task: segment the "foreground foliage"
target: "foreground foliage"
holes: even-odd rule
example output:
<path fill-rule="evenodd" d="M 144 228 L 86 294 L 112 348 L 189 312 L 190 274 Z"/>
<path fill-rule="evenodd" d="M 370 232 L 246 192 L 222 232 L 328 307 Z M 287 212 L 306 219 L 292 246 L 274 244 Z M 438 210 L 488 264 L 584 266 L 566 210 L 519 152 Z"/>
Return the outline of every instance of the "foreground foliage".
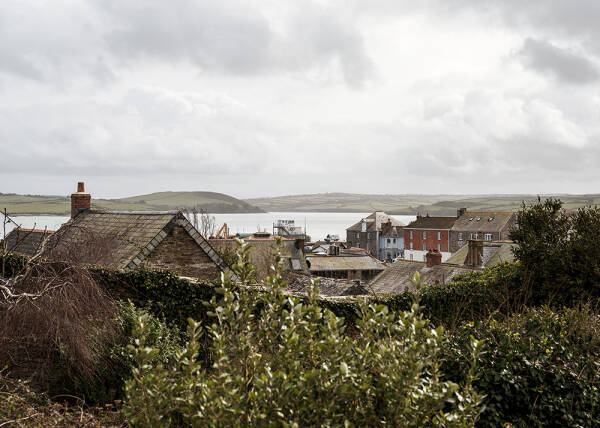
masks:
<path fill-rule="evenodd" d="M 546 201 L 523 207 L 518 214 L 518 227 L 511 231 L 510 238 L 519 244 L 514 254 L 523 268 L 523 281 L 521 285 L 524 294 L 528 294 L 528 304 L 550 303 L 557 305 L 569 304 L 591 297 L 596 298 L 600 297 L 600 226 L 600 209 L 596 207 L 587 207 L 572 211 L 563 210 L 561 200 L 547 199 Z"/>
<path fill-rule="evenodd" d="M 472 366 L 462 385 L 442 380 L 440 353 L 443 337 L 442 327 L 434 328 L 418 313 L 418 306 L 407 312 L 390 313 L 386 306 L 361 303 L 356 335 L 344 334 L 344 320 L 318 305 L 316 288 L 312 288 L 305 302 L 282 293 L 285 283 L 278 270 L 266 282 L 266 293 L 255 293 L 224 280 L 221 299 L 213 298 L 211 304 L 213 323 L 204 329 L 197 323 L 190 320 L 188 345 L 178 353 L 176 364 L 171 367 L 151 363 L 157 350 L 147 344 L 147 319 L 139 318 L 136 329 L 136 345 L 130 348 L 138 364 L 133 373 L 133 379 L 127 383 L 125 413 L 132 423 L 141 426 L 198 425 L 216 426 L 245 425 L 339 425 L 343 424 L 370 425 L 385 423 L 401 426 L 473 426 L 481 409 L 481 398 L 472 387 L 475 359 L 482 343 L 472 340 Z M 234 270 L 244 283 L 252 280 L 254 272 L 247 260 L 248 247 L 242 246 Z M 200 337 L 204 334 L 211 338 L 211 366 L 207 369 L 197 359 Z"/>
<path fill-rule="evenodd" d="M 519 427 L 571 426 L 580 427 L 600 426 L 600 318 L 588 308 L 571 309 L 555 312 L 547 308 L 538 308 L 514 315 L 503 322 L 468 323 L 457 329 L 447 342 L 444 350 L 445 360 L 444 369 L 456 382 L 468 375 L 471 366 L 469 346 L 470 337 L 475 336 L 485 341 L 485 351 L 478 356 L 478 375 L 474 383 L 477 390 L 486 392 L 485 405 L 479 426 L 503 426 L 506 422 Z"/>
<path fill-rule="evenodd" d="M 98 427 L 116 427 L 126 425 L 122 415 L 118 410 L 109 406 L 102 408 L 86 408 L 81 401 L 78 405 L 60 403 L 49 399 L 46 394 L 40 393 L 32 390 L 27 382 L 10 379 L 0 373 L 0 425 L 14 427 L 54 427 L 75 426 Z"/>

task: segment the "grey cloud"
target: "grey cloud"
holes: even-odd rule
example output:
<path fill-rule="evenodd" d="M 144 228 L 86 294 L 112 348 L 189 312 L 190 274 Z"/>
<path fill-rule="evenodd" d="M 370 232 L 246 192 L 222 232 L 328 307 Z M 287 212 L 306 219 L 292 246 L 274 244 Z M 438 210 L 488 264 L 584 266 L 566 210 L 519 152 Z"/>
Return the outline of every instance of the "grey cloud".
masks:
<path fill-rule="evenodd" d="M 341 20 L 338 11 L 309 1 L 300 6 L 276 2 L 259 4 L 238 0 L 223 1 L 183 0 L 172 2 L 157 0 L 108 1 L 90 0 L 74 3 L 63 0 L 56 0 L 51 3 L 7 0 L 0 7 L 0 72 L 45 82 L 54 86 L 79 80 L 90 80 L 102 83 L 115 81 L 123 67 L 138 68 L 146 58 L 163 63 L 191 65 L 205 72 L 226 73 L 242 76 L 291 72 L 307 75 L 315 70 L 331 72 L 332 63 L 337 64 L 338 75 L 351 86 L 361 86 L 372 77 L 374 67 L 366 52 L 361 32 L 352 20 Z"/>
<path fill-rule="evenodd" d="M 133 2 L 98 2 L 98 6 L 102 8 L 109 16 L 112 28 L 106 30 L 105 37 L 111 50 L 119 55 L 122 59 L 146 56 L 169 60 L 188 60 L 204 69 L 213 69 L 230 71 L 236 73 L 246 73 L 260 70 L 264 65 L 271 40 L 268 21 L 255 10 L 245 7 L 227 7 L 226 3 L 184 0 L 176 2 L 153 1 Z"/>
<path fill-rule="evenodd" d="M 540 72 L 553 74 L 558 79 L 568 83 L 577 84 L 583 84 L 595 82 L 599 79 L 600 74 L 594 63 L 588 59 L 573 52 L 573 51 L 557 47 L 552 44 L 545 41 L 528 38 L 519 52 L 518 55 L 525 65 Z"/>
<path fill-rule="evenodd" d="M 373 13 L 379 15 L 382 19 L 386 16 L 401 16 L 416 12 L 438 17 L 447 22 L 452 18 L 464 16 L 468 19 L 471 12 L 477 13 L 481 18 L 482 25 L 503 25 L 531 34 L 538 38 L 564 39 L 581 45 L 592 54 L 600 57 L 600 1 L 596 0 L 532 0 L 528 1 L 518 0 L 428 0 L 415 1 L 409 0 L 371 0 L 367 2 L 360 0 L 353 0 L 354 7 L 363 13 Z"/>
<path fill-rule="evenodd" d="M 149 0 L 141 2 L 95 2 L 107 14 L 110 25 L 104 36 L 110 49 L 124 62 L 134 58 L 145 57 L 171 61 L 187 61 L 206 71 L 228 72 L 242 75 L 283 71 L 309 71 L 315 68 L 327 68 L 332 60 L 338 61 L 345 82 L 353 86 L 362 86 L 372 75 L 373 65 L 366 53 L 361 34 L 353 22 L 341 21 L 336 11 L 308 2 L 290 11 L 280 11 L 275 24 L 255 5 L 244 1 L 222 2 L 184 0 L 176 2 L 166 2 L 159 0 Z"/>

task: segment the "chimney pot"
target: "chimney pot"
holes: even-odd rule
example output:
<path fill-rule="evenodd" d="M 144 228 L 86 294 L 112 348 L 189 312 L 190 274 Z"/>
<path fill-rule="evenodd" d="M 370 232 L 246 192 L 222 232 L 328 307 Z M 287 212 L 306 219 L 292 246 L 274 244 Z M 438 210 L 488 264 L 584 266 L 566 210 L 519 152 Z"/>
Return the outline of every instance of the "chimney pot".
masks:
<path fill-rule="evenodd" d="M 429 250 L 426 254 L 426 263 L 427 267 L 431 267 L 437 265 L 441 265 L 442 261 L 442 256 L 440 252 L 436 251 Z"/>
<path fill-rule="evenodd" d="M 91 208 L 91 195 L 85 192 L 84 182 L 78 182 L 77 189 L 76 193 L 71 194 L 71 218 L 73 218 L 83 211 L 87 210 Z"/>
<path fill-rule="evenodd" d="M 468 240 L 468 250 L 467 257 L 465 263 L 466 265 L 474 267 L 483 266 L 483 242 L 480 240 Z"/>

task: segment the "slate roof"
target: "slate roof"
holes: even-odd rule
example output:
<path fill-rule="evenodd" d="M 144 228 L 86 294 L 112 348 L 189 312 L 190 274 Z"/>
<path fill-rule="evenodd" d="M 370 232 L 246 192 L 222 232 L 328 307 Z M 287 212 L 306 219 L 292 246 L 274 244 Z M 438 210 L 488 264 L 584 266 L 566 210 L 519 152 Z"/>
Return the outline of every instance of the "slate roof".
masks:
<path fill-rule="evenodd" d="M 52 242 L 47 245 L 50 256 L 58 254 L 62 254 L 70 248 L 85 247 L 91 247 L 99 245 L 106 245 L 106 251 L 94 253 L 90 251 L 88 263 L 96 264 L 113 269 L 134 269 L 140 266 L 142 262 L 167 235 L 170 230 L 177 225 L 183 227 L 222 272 L 230 269 L 210 245 L 180 211 L 149 212 L 104 211 L 87 210 L 82 212 L 61 227 L 52 237 Z"/>
<path fill-rule="evenodd" d="M 499 232 L 509 227 L 512 223 L 516 222 L 516 213 L 510 212 L 476 212 L 468 211 L 456 219 L 452 228 L 453 231 L 494 232 Z"/>
<path fill-rule="evenodd" d="M 450 230 L 454 224 L 457 219 L 455 216 L 449 217 L 444 217 L 430 216 L 417 216 L 417 219 L 405 227 L 405 229 L 422 229 L 445 230 Z"/>
<path fill-rule="evenodd" d="M 321 271 L 336 271 L 359 270 L 378 270 L 382 271 L 385 269 L 385 265 L 379 261 L 368 255 L 362 256 L 349 256 L 342 255 L 338 256 L 308 256 L 306 257 L 310 264 L 310 272 Z"/>
<path fill-rule="evenodd" d="M 6 237 L 6 248 L 8 252 L 15 252 L 29 256 L 33 256 L 39 251 L 44 240 L 55 232 L 50 230 L 28 229 L 19 228 L 17 227 L 10 232 Z"/>
<path fill-rule="evenodd" d="M 393 217 L 388 215 L 384 212 L 380 211 L 377 211 L 363 219 L 367 222 L 367 232 L 372 232 L 381 231 L 382 224 L 387 224 L 391 221 L 392 226 L 403 227 L 405 224 L 398 220 Z M 362 219 L 358 222 L 346 229 L 348 231 L 353 231 L 362 232 Z"/>
<path fill-rule="evenodd" d="M 403 232 L 404 226 L 394 226 L 394 224 L 386 223 L 382 223 L 381 227 L 380 236 L 385 238 L 390 237 L 399 237 L 403 236 Z"/>
<path fill-rule="evenodd" d="M 403 260 L 398 260 L 387 267 L 384 272 L 375 277 L 370 283 L 368 289 L 378 294 L 383 294 L 400 293 L 408 289 L 414 288 L 410 280 L 416 272 L 420 273 L 423 285 L 435 284 L 436 282 L 443 283 L 449 282 L 454 276 L 475 271 L 472 269 L 453 265 L 443 264 L 427 267 L 426 262 Z"/>
<path fill-rule="evenodd" d="M 488 242 L 483 241 L 483 266 L 489 268 L 505 262 L 513 262 L 515 259 L 512 250 L 517 244 L 512 243 Z M 464 265 L 468 254 L 468 244 L 465 244 L 446 261 L 446 264 Z"/>
<path fill-rule="evenodd" d="M 363 285 L 357 283 L 357 281 L 329 278 L 319 278 L 318 289 L 319 287 L 319 295 L 328 297 L 341 296 L 350 296 L 370 294 L 369 290 Z M 306 293 L 310 283 L 310 277 L 298 275 L 295 275 L 289 282 L 286 288 L 287 291 L 295 293 Z"/>

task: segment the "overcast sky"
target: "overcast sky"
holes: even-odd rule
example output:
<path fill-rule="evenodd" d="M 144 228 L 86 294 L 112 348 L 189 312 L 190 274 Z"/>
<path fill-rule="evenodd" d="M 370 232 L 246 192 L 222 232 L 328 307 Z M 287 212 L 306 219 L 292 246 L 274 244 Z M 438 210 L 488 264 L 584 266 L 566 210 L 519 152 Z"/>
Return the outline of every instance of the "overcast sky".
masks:
<path fill-rule="evenodd" d="M 582 193 L 600 191 L 600 0 L 422 0 L 268 1 L 131 0 L 1 0 L 0 11 L 0 193 L 69 194 L 79 180 L 86 180 L 87 190 L 99 197 L 116 197 L 165 190 L 211 190 L 242 197 L 321 192 L 402 193 Z"/>

